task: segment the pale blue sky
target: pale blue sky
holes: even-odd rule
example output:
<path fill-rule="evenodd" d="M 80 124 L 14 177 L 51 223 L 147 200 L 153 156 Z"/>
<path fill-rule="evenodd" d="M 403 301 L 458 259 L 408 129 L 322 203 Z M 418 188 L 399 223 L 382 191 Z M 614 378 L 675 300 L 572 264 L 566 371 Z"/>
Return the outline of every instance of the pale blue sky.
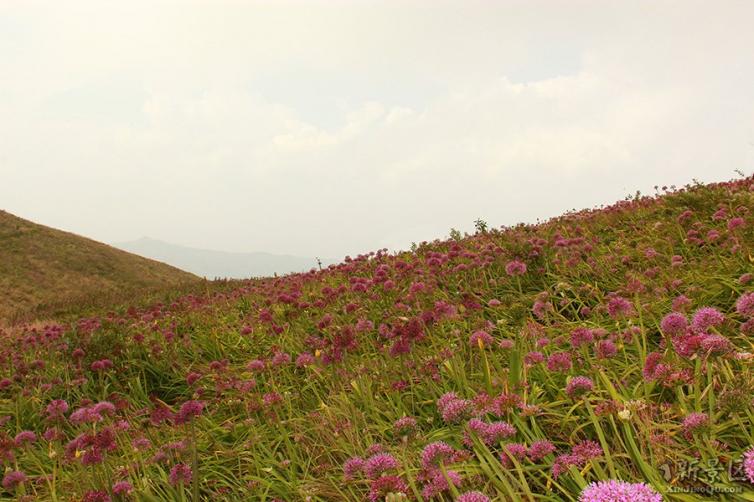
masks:
<path fill-rule="evenodd" d="M 144 236 L 205 248 L 339 257 L 384 247 L 405 248 L 413 241 L 445 236 L 451 226 L 469 231 L 479 216 L 495 226 L 545 218 L 570 209 L 611 202 L 635 191 L 666 184 L 730 179 L 735 169 L 754 170 L 754 2 L 535 2 L 402 2 L 72 1 L 63 2 L 5 1 L 0 10 L 0 207 L 23 217 L 111 243 Z"/>

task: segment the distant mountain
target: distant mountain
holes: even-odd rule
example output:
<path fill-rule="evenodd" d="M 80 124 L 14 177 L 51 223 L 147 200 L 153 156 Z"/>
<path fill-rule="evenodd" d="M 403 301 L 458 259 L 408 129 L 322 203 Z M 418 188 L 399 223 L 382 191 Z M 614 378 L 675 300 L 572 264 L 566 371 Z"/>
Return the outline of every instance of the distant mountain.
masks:
<path fill-rule="evenodd" d="M 144 258 L 87 238 L 31 222 L 0 210 L 0 313 L 0 320 L 7 320 L 19 314 L 48 306 L 61 306 L 74 302 L 85 302 L 95 297 L 104 298 L 109 295 L 133 293 L 137 294 L 149 290 L 175 286 L 189 282 L 200 281 L 198 277 L 163 263 Z"/>
<path fill-rule="evenodd" d="M 317 267 L 316 257 L 303 257 L 256 252 L 240 253 L 200 249 L 182 246 L 145 237 L 134 241 L 112 244 L 116 247 L 142 256 L 161 261 L 210 279 L 219 278 L 243 278 L 279 275 L 294 272 L 303 272 Z M 323 266 L 329 265 L 335 260 L 323 260 Z"/>

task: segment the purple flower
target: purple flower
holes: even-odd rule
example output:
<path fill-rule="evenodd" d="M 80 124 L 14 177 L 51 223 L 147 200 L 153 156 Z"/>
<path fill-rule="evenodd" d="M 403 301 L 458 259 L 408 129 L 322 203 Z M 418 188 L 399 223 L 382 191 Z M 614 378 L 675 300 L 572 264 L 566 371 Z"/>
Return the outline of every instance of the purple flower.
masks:
<path fill-rule="evenodd" d="M 743 464 L 745 473 L 750 483 L 754 483 L 754 448 L 751 448 L 744 453 Z"/>
<path fill-rule="evenodd" d="M 642 372 L 643 376 L 646 381 L 651 381 L 657 378 L 657 369 L 662 365 L 660 364 L 664 357 L 662 353 L 656 352 L 652 352 L 647 354 Z"/>
<path fill-rule="evenodd" d="M 550 355 L 547 361 L 547 366 L 550 371 L 561 372 L 565 372 L 571 369 L 572 364 L 570 354 L 566 352 L 557 352 Z"/>
<path fill-rule="evenodd" d="M 169 474 L 169 481 L 171 485 L 175 486 L 181 483 L 185 485 L 190 484 L 192 477 L 192 472 L 191 467 L 184 463 L 179 463 L 173 466 Z"/>
<path fill-rule="evenodd" d="M 527 453 L 530 459 L 535 462 L 540 460 L 555 451 L 555 447 L 550 441 L 546 440 L 538 440 L 531 444 Z"/>
<path fill-rule="evenodd" d="M 660 326 L 663 332 L 672 336 L 681 335 L 685 333 L 688 327 L 688 322 L 685 315 L 677 312 L 669 313 L 661 320 Z"/>
<path fill-rule="evenodd" d="M 614 320 L 622 317 L 631 317 L 635 312 L 633 306 L 628 300 L 620 296 L 614 295 L 608 302 L 607 309 L 609 314 Z"/>
<path fill-rule="evenodd" d="M 15 435 L 14 442 L 17 447 L 20 447 L 26 444 L 33 443 L 36 439 L 36 434 L 31 431 L 23 431 Z"/>
<path fill-rule="evenodd" d="M 50 418 L 61 417 L 68 412 L 69 408 L 68 403 L 63 400 L 58 399 L 50 402 L 46 408 L 46 412 Z"/>
<path fill-rule="evenodd" d="M 384 472 L 393 469 L 397 469 L 399 465 L 396 459 L 392 455 L 384 453 L 378 453 L 367 459 L 364 466 L 364 470 L 369 479 L 376 479 Z"/>
<path fill-rule="evenodd" d="M 409 489 L 407 484 L 400 477 L 392 475 L 382 476 L 372 481 L 370 487 L 370 492 L 368 498 L 369 502 L 376 502 L 384 500 L 389 493 L 400 493 L 407 494 Z"/>
<path fill-rule="evenodd" d="M 357 474 L 361 474 L 364 472 L 365 462 L 361 457 L 351 457 L 343 464 L 344 477 L 347 481 L 355 478 Z"/>
<path fill-rule="evenodd" d="M 469 429 L 476 433 L 479 438 L 487 445 L 490 446 L 498 443 L 504 439 L 510 438 L 516 434 L 516 429 L 508 423 L 502 421 L 490 423 L 486 423 L 477 418 L 473 418 L 468 423 Z"/>
<path fill-rule="evenodd" d="M 491 346 L 494 341 L 493 337 L 485 331 L 481 330 L 475 332 L 470 336 L 469 340 L 469 344 L 473 347 L 478 347 L 483 349 L 486 346 Z"/>
<path fill-rule="evenodd" d="M 745 224 L 745 220 L 741 217 L 734 217 L 729 220 L 727 224 L 728 230 L 732 231 L 744 225 Z"/>
<path fill-rule="evenodd" d="M 24 472 L 20 471 L 10 471 L 5 474 L 2 481 L 2 485 L 6 490 L 10 491 L 20 484 L 26 482 L 27 478 Z"/>
<path fill-rule="evenodd" d="M 613 357 L 617 354 L 617 349 L 613 341 L 609 340 L 600 340 L 595 349 L 597 355 L 599 359 L 607 359 Z"/>
<path fill-rule="evenodd" d="M 695 332 L 700 333 L 705 332 L 710 327 L 717 326 L 723 323 L 724 319 L 724 315 L 716 309 L 711 307 L 704 307 L 697 310 L 694 314 L 692 320 L 692 328 Z"/>
<path fill-rule="evenodd" d="M 394 423 L 394 429 L 397 434 L 405 435 L 413 433 L 417 427 L 417 422 L 415 418 L 406 416 L 399 419 Z"/>
<path fill-rule="evenodd" d="M 566 387 L 566 392 L 569 397 L 574 398 L 580 397 L 582 395 L 592 391 L 594 387 L 593 381 L 589 378 L 584 376 L 577 376 L 570 379 Z"/>
<path fill-rule="evenodd" d="M 424 468 L 429 470 L 437 467 L 438 464 L 451 460 L 455 455 L 455 450 L 445 442 L 440 441 L 427 444 L 422 451 L 422 465 Z"/>
<path fill-rule="evenodd" d="M 736 311 L 741 315 L 746 317 L 750 317 L 754 316 L 754 292 L 742 294 L 739 298 L 736 303 Z"/>
<path fill-rule="evenodd" d="M 102 401 L 92 406 L 92 410 L 95 414 L 100 415 L 108 415 L 116 413 L 116 408 L 114 404 L 108 401 Z"/>
<path fill-rule="evenodd" d="M 257 372 L 261 371 L 265 369 L 265 365 L 264 361 L 257 359 L 256 359 L 249 362 L 246 367 L 249 371 L 256 372 Z"/>
<path fill-rule="evenodd" d="M 694 432 L 704 428 L 709 424 L 709 416 L 705 413 L 693 412 L 686 416 L 681 425 L 685 437 L 690 438 L 693 433 Z"/>
<path fill-rule="evenodd" d="M 594 335 L 592 330 L 583 326 L 572 331 L 570 337 L 571 344 L 575 349 L 583 345 L 589 344 L 594 341 Z"/>
<path fill-rule="evenodd" d="M 734 348 L 729 339 L 721 335 L 708 335 L 704 335 L 701 341 L 701 347 L 707 354 L 724 354 L 732 351 Z"/>
<path fill-rule="evenodd" d="M 175 422 L 178 424 L 182 424 L 190 422 L 193 418 L 199 416 L 202 412 L 204 408 L 204 403 L 200 401 L 191 400 L 183 403 L 178 413 L 175 418 Z"/>
<path fill-rule="evenodd" d="M 315 363 L 315 359 L 313 355 L 307 352 L 305 352 L 298 355 L 296 359 L 296 366 L 300 368 L 304 367 L 309 366 Z"/>
<path fill-rule="evenodd" d="M 287 364 L 291 362 L 291 356 L 284 352 L 276 352 L 273 356 L 271 360 L 271 366 L 281 366 Z"/>
<path fill-rule="evenodd" d="M 462 494 L 456 499 L 456 502 L 490 502 L 490 499 L 484 494 L 478 491 L 470 491 Z"/>
<path fill-rule="evenodd" d="M 452 423 L 457 422 L 465 416 L 470 406 L 470 402 L 467 400 L 459 398 L 454 392 L 448 392 L 439 398 L 437 402 L 438 411 L 439 411 L 444 421 L 448 423 Z"/>
<path fill-rule="evenodd" d="M 126 495 L 130 494 L 133 490 L 133 486 L 130 482 L 126 481 L 119 481 L 114 483 L 112 487 L 112 492 L 116 495 Z"/>
<path fill-rule="evenodd" d="M 447 470 L 444 476 L 442 471 L 436 470 L 432 473 L 431 477 L 425 485 L 422 491 L 422 496 L 426 499 L 430 499 L 450 489 L 448 478 L 455 487 L 460 486 L 462 481 L 460 475 L 455 471 L 451 470 Z"/>
<path fill-rule="evenodd" d="M 536 364 L 544 362 L 545 358 L 544 353 L 537 351 L 532 351 L 527 353 L 525 357 L 525 363 L 530 366 Z"/>
<path fill-rule="evenodd" d="M 630 483 L 618 480 L 610 480 L 591 483 L 583 490 L 579 498 L 579 502 L 662 502 L 662 496 L 649 486 L 644 483 Z"/>
<path fill-rule="evenodd" d="M 527 270 L 526 264 L 518 260 L 514 260 L 508 263 L 507 263 L 505 268 L 506 272 L 509 276 L 519 276 L 524 274 Z"/>
<path fill-rule="evenodd" d="M 500 460 L 503 466 L 507 468 L 512 468 L 514 464 L 511 459 L 511 457 L 518 462 L 523 461 L 526 457 L 528 451 L 526 445 L 519 443 L 509 443 L 504 445 L 503 444 Z"/>
<path fill-rule="evenodd" d="M 111 498 L 105 490 L 92 490 L 85 493 L 82 499 L 81 498 L 82 502 L 111 502 Z"/>
<path fill-rule="evenodd" d="M 571 452 L 572 454 L 581 458 L 585 461 L 594 458 L 602 456 L 604 452 L 600 444 L 594 441 L 589 440 L 585 440 L 577 444 L 573 447 Z"/>

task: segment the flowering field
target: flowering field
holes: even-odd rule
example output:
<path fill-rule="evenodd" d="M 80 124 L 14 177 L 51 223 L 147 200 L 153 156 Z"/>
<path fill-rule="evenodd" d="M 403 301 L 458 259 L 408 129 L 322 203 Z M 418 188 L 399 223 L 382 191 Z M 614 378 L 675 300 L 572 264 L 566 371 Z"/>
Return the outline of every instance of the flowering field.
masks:
<path fill-rule="evenodd" d="M 2 331 L 0 354 L 0 498 L 24 500 L 147 501 L 229 500 L 340 501 L 455 500 L 465 502 L 516 500 L 650 501 L 669 500 L 754 500 L 754 384 L 752 344 L 754 333 L 754 181 L 746 179 L 715 185 L 697 185 L 619 202 L 611 207 L 568 214 L 539 225 L 487 230 L 465 237 L 422 244 L 412 253 L 389 254 L 379 250 L 322 271 L 221 285 L 210 293 L 176 297 L 162 304 L 126 307 L 70 323 L 20 326 Z"/>

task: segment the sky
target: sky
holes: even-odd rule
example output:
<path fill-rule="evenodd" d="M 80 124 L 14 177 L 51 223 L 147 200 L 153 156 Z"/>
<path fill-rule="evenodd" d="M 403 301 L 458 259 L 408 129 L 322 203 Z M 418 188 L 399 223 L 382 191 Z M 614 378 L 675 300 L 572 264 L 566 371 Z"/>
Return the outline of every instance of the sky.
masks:
<path fill-rule="evenodd" d="M 451 227 L 470 232 L 477 217 L 495 226 L 546 219 L 571 209 L 611 203 L 637 191 L 650 194 L 655 186 L 726 180 L 754 170 L 754 1 L 630 1 L 331 1 L 327 2 L 175 1 L 68 1 L 1 0 L 0 5 L 0 208 L 25 218 L 110 243 L 148 236 L 177 244 L 228 251 L 253 251 L 336 258 L 382 248 L 405 249 L 412 243 L 447 236 Z"/>

